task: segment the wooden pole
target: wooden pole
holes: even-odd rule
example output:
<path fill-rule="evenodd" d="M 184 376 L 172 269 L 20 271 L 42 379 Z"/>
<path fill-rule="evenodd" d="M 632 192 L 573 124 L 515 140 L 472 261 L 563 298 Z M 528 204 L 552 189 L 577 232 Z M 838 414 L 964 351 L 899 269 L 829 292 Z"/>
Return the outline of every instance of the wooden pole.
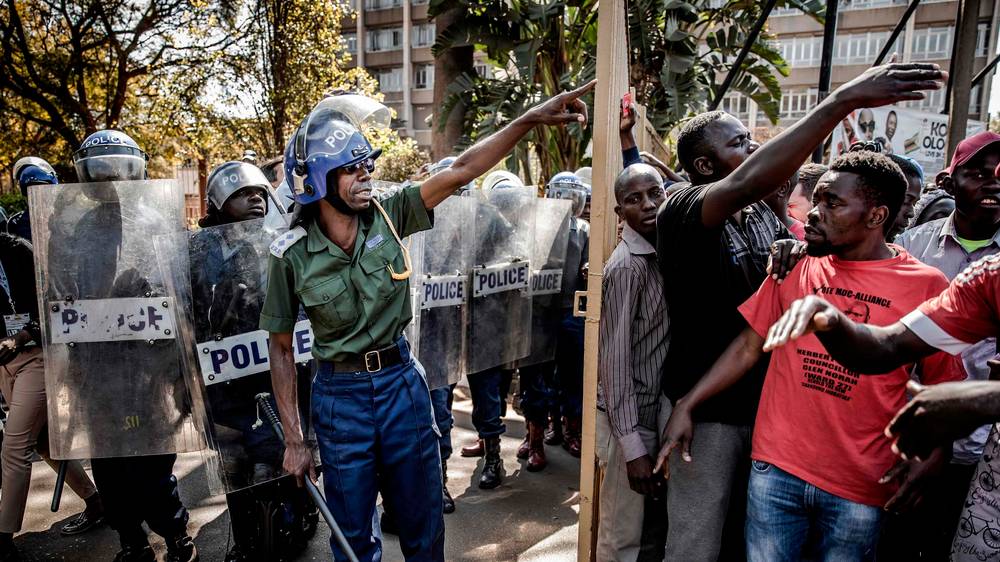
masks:
<path fill-rule="evenodd" d="M 601 307 L 601 294 L 604 263 L 616 243 L 616 219 L 612 189 L 614 180 L 622 168 L 621 149 L 618 137 L 620 99 L 628 89 L 628 56 L 626 44 L 627 29 L 625 0 L 600 1 L 598 19 L 597 74 L 598 82 L 595 95 L 590 249 L 585 332 L 582 439 L 578 550 L 577 561 L 595 561 L 595 551 L 597 523 L 597 496 L 599 481 L 595 449 L 596 441 L 598 333 Z"/>
<path fill-rule="evenodd" d="M 946 150 L 946 164 L 950 162 L 953 153 L 958 143 L 965 138 L 969 113 L 972 73 L 975 57 L 980 0 L 962 0 L 959 5 L 958 24 L 955 31 L 958 35 L 955 52 L 952 53 L 952 62 L 953 72 L 950 78 L 952 82 L 949 104 L 948 144 Z"/>

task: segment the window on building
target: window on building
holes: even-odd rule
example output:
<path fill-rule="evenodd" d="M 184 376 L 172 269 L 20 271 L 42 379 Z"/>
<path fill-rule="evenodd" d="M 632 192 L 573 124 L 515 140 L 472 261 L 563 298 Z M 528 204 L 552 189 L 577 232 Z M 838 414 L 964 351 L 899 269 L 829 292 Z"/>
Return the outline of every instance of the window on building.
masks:
<path fill-rule="evenodd" d="M 815 107 L 817 103 L 818 93 L 817 89 L 791 89 L 782 92 L 782 96 L 780 104 L 780 117 L 783 119 L 798 119 L 804 117 L 809 111 Z"/>
<path fill-rule="evenodd" d="M 927 27 L 915 29 L 913 35 L 912 51 L 909 59 L 916 61 L 945 59 L 949 58 L 953 40 L 953 26 L 940 26 L 936 27 Z"/>
<path fill-rule="evenodd" d="M 731 92 L 726 95 L 722 101 L 720 109 L 732 115 L 745 122 L 749 119 L 750 113 L 750 99 L 741 93 L 737 92 Z"/>
<path fill-rule="evenodd" d="M 977 31 L 976 56 L 979 57 L 984 57 L 988 56 L 989 40 L 990 36 L 989 31 L 989 23 L 983 22 L 978 24 Z"/>
<path fill-rule="evenodd" d="M 414 69 L 414 76 L 413 85 L 414 89 L 429 89 L 433 87 L 434 81 L 434 64 L 417 64 Z"/>
<path fill-rule="evenodd" d="M 833 64 L 869 64 L 873 63 L 889 38 L 890 32 L 880 32 L 854 33 L 838 36 L 835 43 Z M 903 35 L 901 33 L 890 51 L 902 52 Z"/>
<path fill-rule="evenodd" d="M 474 64 L 474 69 L 478 75 L 482 78 L 486 78 L 488 79 L 493 77 L 493 66 L 485 62 L 477 61 Z"/>
<path fill-rule="evenodd" d="M 374 52 L 398 50 L 402 48 L 402 38 L 403 32 L 402 28 L 387 28 L 383 29 L 375 29 L 371 30 L 366 34 L 367 40 L 366 52 Z"/>
<path fill-rule="evenodd" d="M 433 23 L 423 23 L 421 24 L 413 24 L 411 39 L 413 47 L 425 47 L 433 45 L 436 38 L 436 25 Z"/>
<path fill-rule="evenodd" d="M 344 43 L 346 51 L 353 54 L 357 52 L 357 34 L 353 33 L 349 34 L 343 34 L 342 39 Z"/>
<path fill-rule="evenodd" d="M 429 0 L 412 0 L 411 5 L 425 5 L 429 3 Z"/>
<path fill-rule="evenodd" d="M 384 68 L 375 70 L 375 76 L 379 84 L 379 88 L 381 92 L 385 93 L 402 91 L 402 81 L 403 71 L 402 67 L 395 67 L 391 68 Z"/>
<path fill-rule="evenodd" d="M 396 8 L 403 6 L 401 0 L 365 0 L 365 9 L 369 11 Z"/>

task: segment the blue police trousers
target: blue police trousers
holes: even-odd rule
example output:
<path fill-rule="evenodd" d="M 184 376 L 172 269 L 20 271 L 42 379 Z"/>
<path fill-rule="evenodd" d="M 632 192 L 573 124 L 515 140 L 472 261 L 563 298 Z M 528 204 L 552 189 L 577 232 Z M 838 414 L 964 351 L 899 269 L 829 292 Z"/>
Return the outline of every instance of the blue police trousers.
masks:
<path fill-rule="evenodd" d="M 312 388 L 312 416 L 323 467 L 324 489 L 328 506 L 359 560 L 377 562 L 382 558 L 381 533 L 373 527 L 378 492 L 391 498 L 401 509 L 395 510 L 402 553 L 407 561 L 444 561 L 444 527 L 441 494 L 442 481 L 438 439 L 428 390 L 421 365 L 411 356 L 406 341 L 400 338 L 403 363 L 374 372 L 333 372 L 332 363 L 321 362 Z M 331 540 L 335 561 L 348 560 Z"/>

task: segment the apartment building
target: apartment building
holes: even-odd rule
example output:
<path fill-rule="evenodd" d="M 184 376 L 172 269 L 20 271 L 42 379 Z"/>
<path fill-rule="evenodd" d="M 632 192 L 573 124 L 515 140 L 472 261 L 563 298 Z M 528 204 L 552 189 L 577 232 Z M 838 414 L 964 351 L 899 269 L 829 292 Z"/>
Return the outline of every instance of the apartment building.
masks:
<path fill-rule="evenodd" d="M 352 0 L 356 16 L 342 23 L 343 38 L 352 57 L 351 66 L 365 67 L 378 81 L 387 105 L 396 111 L 399 132 L 402 136 L 414 138 L 421 147 L 429 151 L 431 143 L 431 126 L 429 119 L 433 113 L 434 61 L 431 49 L 436 37 L 436 25 L 428 19 L 428 0 Z M 483 76 L 491 72 L 489 65 L 477 58 L 476 69 Z"/>
<path fill-rule="evenodd" d="M 779 77 L 783 93 L 780 108 L 781 117 L 778 127 L 787 127 L 801 117 L 817 103 L 819 74 L 823 40 L 823 30 L 820 24 L 796 9 L 781 8 L 774 11 L 766 24 L 768 31 L 777 36 L 776 45 L 791 68 L 789 77 Z M 832 80 L 834 88 L 858 75 L 873 64 L 909 4 L 909 0 L 842 0 L 839 8 L 838 27 L 834 52 Z M 955 0 L 923 0 L 896 41 L 893 50 L 899 54 L 902 61 L 935 62 L 948 69 L 955 38 L 955 20 L 959 3 Z M 981 4 L 978 24 L 976 56 L 973 73 L 977 72 L 985 66 L 997 49 L 998 12 L 995 1 L 983 0 Z M 721 107 L 736 115 L 765 136 L 774 130 L 770 122 L 751 99 L 737 93 L 729 93 Z M 988 121 L 988 107 L 992 73 L 971 91 L 970 118 Z M 906 102 L 901 105 L 924 111 L 941 112 L 944 106 L 946 93 L 942 88 L 919 102 Z"/>

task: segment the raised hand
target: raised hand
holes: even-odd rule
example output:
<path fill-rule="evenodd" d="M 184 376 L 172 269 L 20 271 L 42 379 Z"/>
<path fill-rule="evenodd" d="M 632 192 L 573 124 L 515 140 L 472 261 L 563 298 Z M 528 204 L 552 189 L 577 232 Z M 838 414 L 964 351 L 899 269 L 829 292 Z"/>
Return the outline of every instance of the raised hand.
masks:
<path fill-rule="evenodd" d="M 830 330 L 839 322 L 843 320 L 842 315 L 833 305 L 818 297 L 811 295 L 802 299 L 796 300 L 769 330 L 763 348 L 764 352 L 769 352 L 798 338 L 813 332 Z"/>
<path fill-rule="evenodd" d="M 891 63 L 869 69 L 854 79 L 838 88 L 833 95 L 857 108 L 872 107 L 892 104 L 897 102 L 924 99 L 926 90 L 936 90 L 942 88 L 948 77 L 947 72 L 941 70 L 937 64 L 929 63 Z"/>
<path fill-rule="evenodd" d="M 588 110 L 586 105 L 580 98 L 594 89 L 597 83 L 596 79 L 583 86 L 554 96 L 548 100 L 530 109 L 525 115 L 532 123 L 547 125 L 564 125 L 572 123 L 578 123 L 584 126 L 588 121 Z"/>

